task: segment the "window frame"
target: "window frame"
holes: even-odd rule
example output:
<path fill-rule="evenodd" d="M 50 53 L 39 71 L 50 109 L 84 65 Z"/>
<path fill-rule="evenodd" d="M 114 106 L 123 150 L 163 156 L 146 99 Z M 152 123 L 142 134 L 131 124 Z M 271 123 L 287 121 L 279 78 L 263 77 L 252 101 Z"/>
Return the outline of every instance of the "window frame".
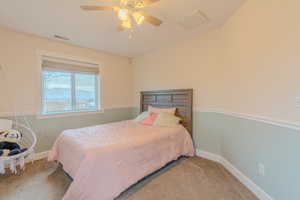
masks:
<path fill-rule="evenodd" d="M 47 54 L 42 51 L 42 53 L 38 51 L 39 58 L 38 60 L 39 70 L 40 85 L 39 94 L 40 99 L 39 104 L 39 113 L 36 117 L 40 119 L 46 118 L 61 117 L 65 117 L 77 115 L 83 115 L 90 114 L 103 113 L 104 111 L 102 108 L 102 81 L 100 69 L 100 65 L 96 62 L 91 61 L 77 58 L 75 57 L 59 56 L 56 54 L 50 53 L 52 54 Z M 51 57 L 59 60 L 66 61 L 70 60 L 71 61 L 80 63 L 81 62 L 86 63 L 90 63 L 99 67 L 99 73 L 95 74 L 96 80 L 95 86 L 96 90 L 96 109 L 77 110 L 73 109 L 74 106 L 76 106 L 73 101 L 76 101 L 75 95 L 77 94 L 72 90 L 76 91 L 75 76 L 77 74 L 89 74 L 87 73 L 81 72 L 83 73 L 77 72 L 70 72 L 71 74 L 71 87 L 72 91 L 71 93 L 72 97 L 72 110 L 73 111 L 48 113 L 44 112 L 44 81 L 43 72 L 48 70 L 43 70 L 42 65 L 44 59 L 45 61 L 45 57 Z M 52 71 L 64 72 L 63 68 L 62 70 L 54 70 Z"/>

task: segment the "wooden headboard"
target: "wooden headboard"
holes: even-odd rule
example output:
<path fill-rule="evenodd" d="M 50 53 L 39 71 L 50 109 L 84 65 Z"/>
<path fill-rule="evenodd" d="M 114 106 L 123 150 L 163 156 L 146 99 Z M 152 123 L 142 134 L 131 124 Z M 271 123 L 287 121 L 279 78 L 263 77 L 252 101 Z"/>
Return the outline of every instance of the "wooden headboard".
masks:
<path fill-rule="evenodd" d="M 158 107 L 165 108 L 176 107 L 176 116 L 180 117 L 182 119 L 181 123 L 189 132 L 192 136 L 193 118 L 192 114 L 193 112 L 193 89 L 179 89 L 177 90 L 169 90 L 149 91 L 145 91 L 141 92 L 140 101 L 140 112 L 143 112 L 148 110 L 148 106 Z"/>

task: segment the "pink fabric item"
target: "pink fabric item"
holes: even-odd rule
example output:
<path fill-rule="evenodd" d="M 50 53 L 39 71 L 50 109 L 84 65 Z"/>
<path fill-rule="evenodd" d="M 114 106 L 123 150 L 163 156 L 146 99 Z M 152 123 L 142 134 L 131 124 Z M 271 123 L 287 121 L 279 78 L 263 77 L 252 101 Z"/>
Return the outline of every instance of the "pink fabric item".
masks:
<path fill-rule="evenodd" d="M 65 195 L 63 200 L 112 200 L 129 187 L 144 177 L 166 165 L 169 161 L 176 160 L 180 155 L 194 156 L 194 149 L 190 134 L 180 125 L 173 127 L 143 126 L 132 121 L 123 121 L 121 122 L 113 123 L 84 128 L 64 131 L 59 137 L 55 143 L 48 157 L 49 161 L 58 161 L 62 163 L 65 171 L 73 177 L 73 181 Z"/>
<path fill-rule="evenodd" d="M 151 112 L 153 113 L 150 113 L 148 117 L 147 117 L 139 123 L 141 124 L 142 125 L 152 126 L 157 118 L 158 117 L 158 113 Z"/>
<path fill-rule="evenodd" d="M 165 112 L 175 115 L 176 110 L 175 106 L 174 108 L 160 108 L 151 106 L 150 105 L 148 109 L 150 113 L 151 112 L 158 113 Z"/>

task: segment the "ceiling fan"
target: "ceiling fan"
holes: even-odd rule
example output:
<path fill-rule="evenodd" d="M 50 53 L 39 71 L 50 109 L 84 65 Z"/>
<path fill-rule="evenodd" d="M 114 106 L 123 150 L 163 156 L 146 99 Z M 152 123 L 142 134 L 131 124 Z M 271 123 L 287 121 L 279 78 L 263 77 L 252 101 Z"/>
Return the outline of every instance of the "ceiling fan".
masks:
<path fill-rule="evenodd" d="M 101 6 L 83 5 L 80 7 L 84 10 L 89 11 L 113 11 L 117 13 L 118 17 L 121 21 L 119 26 L 118 27 L 118 31 L 122 31 L 126 29 L 130 29 L 133 27 L 133 23 L 140 25 L 144 23 L 144 21 L 146 21 L 155 26 L 159 26 L 163 23 L 162 22 L 161 20 L 155 17 L 150 15 L 143 11 L 141 9 L 145 7 L 160 1 L 161 0 L 120 0 L 120 6 Z"/>

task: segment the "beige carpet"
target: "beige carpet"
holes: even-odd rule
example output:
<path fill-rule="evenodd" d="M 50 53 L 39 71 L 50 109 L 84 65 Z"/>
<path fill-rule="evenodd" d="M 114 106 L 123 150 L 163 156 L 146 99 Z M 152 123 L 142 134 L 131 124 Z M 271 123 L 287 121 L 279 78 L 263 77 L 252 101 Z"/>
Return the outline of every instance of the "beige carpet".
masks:
<path fill-rule="evenodd" d="M 157 200 L 161 199 L 166 200 L 258 200 L 253 194 L 240 183 L 228 172 L 220 165 L 214 162 L 195 157 L 187 159 L 183 158 L 178 161 L 174 162 L 158 172 L 146 178 L 130 188 L 119 196 L 116 200 Z M 27 165 L 26 171 L 18 175 L 8 176 L 0 176 L 0 200 L 61 200 L 71 181 L 63 172 L 61 168 L 53 164 L 47 163 L 43 160 Z"/>

